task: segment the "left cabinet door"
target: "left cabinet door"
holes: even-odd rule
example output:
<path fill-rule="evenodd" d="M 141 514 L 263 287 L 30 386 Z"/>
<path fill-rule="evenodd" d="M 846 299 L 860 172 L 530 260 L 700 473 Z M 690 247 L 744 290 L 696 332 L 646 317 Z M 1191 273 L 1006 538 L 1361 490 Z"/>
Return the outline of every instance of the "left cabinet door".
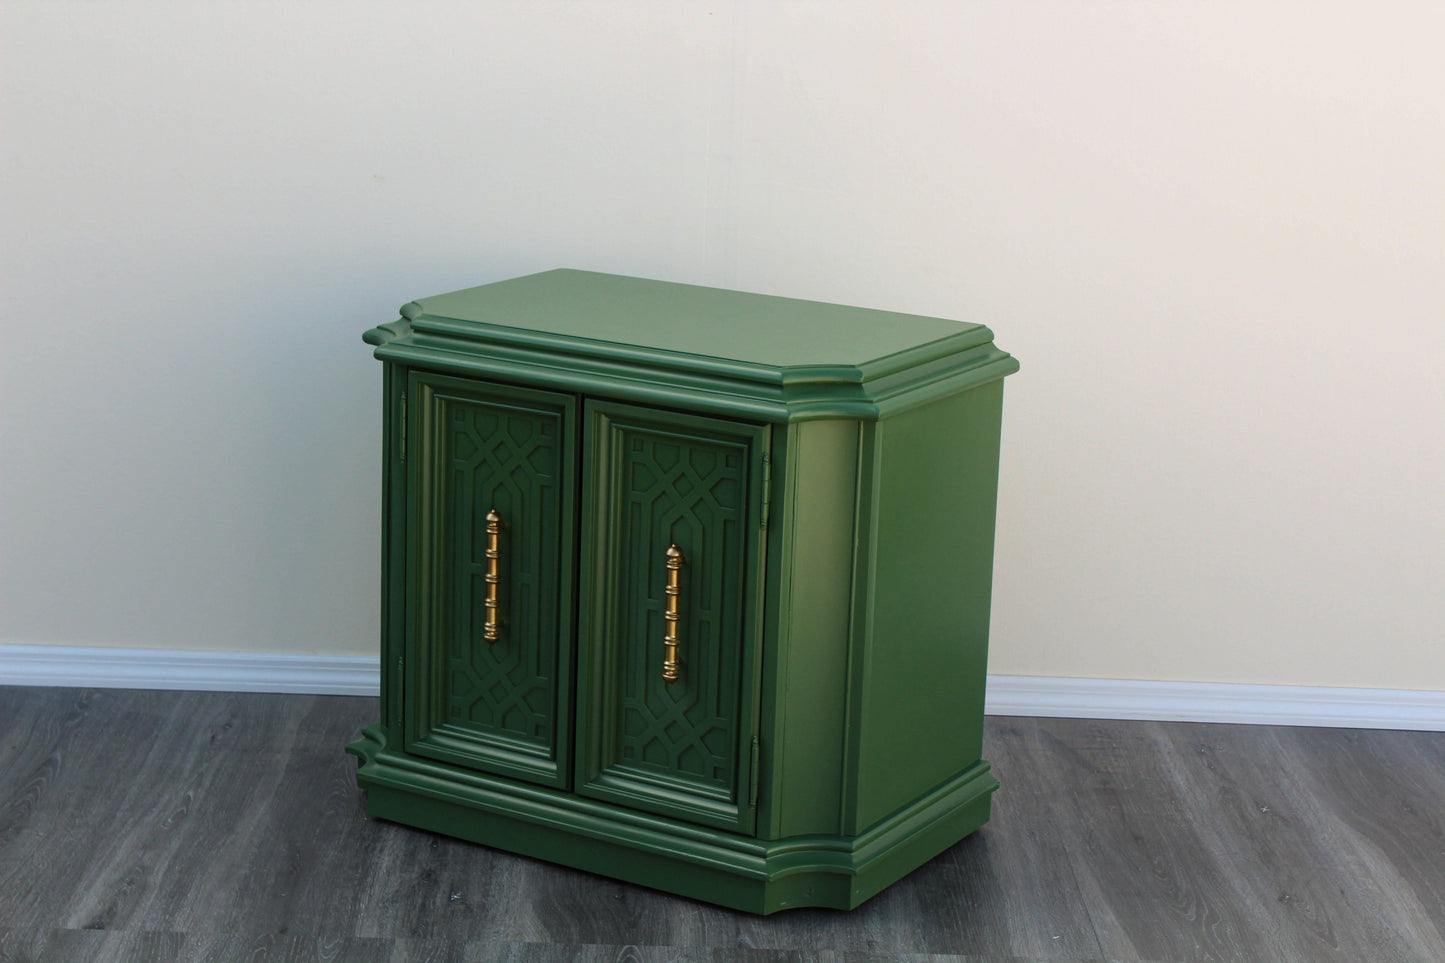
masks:
<path fill-rule="evenodd" d="M 406 453 L 409 501 L 406 653 L 402 667 L 406 751 L 459 765 L 565 789 L 569 782 L 573 602 L 576 399 L 570 395 L 415 372 L 409 378 Z"/>

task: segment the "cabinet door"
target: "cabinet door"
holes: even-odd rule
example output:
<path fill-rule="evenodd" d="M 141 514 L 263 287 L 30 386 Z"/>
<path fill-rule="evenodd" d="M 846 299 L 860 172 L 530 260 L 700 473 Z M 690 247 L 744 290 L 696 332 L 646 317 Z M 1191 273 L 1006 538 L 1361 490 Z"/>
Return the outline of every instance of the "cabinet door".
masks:
<path fill-rule="evenodd" d="M 411 375 L 408 460 L 411 519 L 408 565 L 408 633 L 403 676 L 407 751 L 461 765 L 565 789 L 570 777 L 570 746 L 575 504 L 575 400 L 572 396 L 425 374 Z"/>
<path fill-rule="evenodd" d="M 756 753 L 759 622 L 763 552 L 762 503 L 769 430 L 765 427 L 589 400 L 586 406 L 584 444 L 583 588 L 579 700 L 578 792 L 590 796 L 703 824 L 746 832 L 754 825 L 752 763 Z"/>

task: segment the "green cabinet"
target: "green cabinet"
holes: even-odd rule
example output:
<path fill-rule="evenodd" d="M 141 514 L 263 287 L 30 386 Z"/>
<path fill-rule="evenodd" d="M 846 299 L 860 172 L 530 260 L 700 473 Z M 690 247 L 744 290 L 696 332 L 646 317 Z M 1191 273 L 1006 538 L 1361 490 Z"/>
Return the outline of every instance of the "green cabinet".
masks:
<path fill-rule="evenodd" d="M 984 327 L 937 319 L 562 269 L 407 303 L 400 319 L 366 333 L 385 369 L 381 719 L 350 746 L 373 815 L 757 913 L 802 905 L 852 907 L 986 822 L 995 782 L 980 754 L 1002 379 L 1018 367 Z"/>

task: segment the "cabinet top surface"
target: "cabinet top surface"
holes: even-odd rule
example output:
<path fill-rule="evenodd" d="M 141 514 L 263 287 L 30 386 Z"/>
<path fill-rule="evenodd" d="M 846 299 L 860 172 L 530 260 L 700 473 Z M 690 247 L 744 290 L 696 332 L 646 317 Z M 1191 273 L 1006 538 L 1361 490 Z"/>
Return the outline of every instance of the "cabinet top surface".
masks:
<path fill-rule="evenodd" d="M 414 301 L 402 306 L 402 319 L 374 327 L 363 336 L 382 361 L 528 385 L 661 404 L 759 421 L 786 422 L 819 418 L 873 419 L 1007 376 L 1019 367 L 1015 359 L 994 345 L 988 327 L 936 318 L 590 272 L 559 269 Z"/>
<path fill-rule="evenodd" d="M 488 328 L 505 328 L 582 341 L 635 346 L 654 351 L 701 356 L 775 368 L 821 365 L 859 365 L 922 346 L 967 336 L 970 341 L 989 336 L 982 326 L 930 317 L 576 270 L 560 269 L 421 299 L 403 307 L 407 319 L 423 318 L 475 323 L 481 338 Z"/>

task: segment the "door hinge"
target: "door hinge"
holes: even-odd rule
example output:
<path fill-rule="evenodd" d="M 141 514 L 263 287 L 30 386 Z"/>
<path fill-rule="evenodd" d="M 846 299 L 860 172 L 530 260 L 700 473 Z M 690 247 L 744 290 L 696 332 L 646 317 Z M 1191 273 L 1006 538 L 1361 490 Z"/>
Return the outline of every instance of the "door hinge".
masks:
<path fill-rule="evenodd" d="M 399 452 L 399 460 L 404 462 L 406 457 L 407 441 L 407 425 L 408 421 L 407 412 L 407 395 L 404 391 L 400 397 L 400 406 L 401 418 Z"/>
<path fill-rule="evenodd" d="M 764 454 L 762 460 L 762 500 L 760 514 L 760 528 L 764 529 L 768 528 L 771 500 L 772 479 L 771 459 L 769 454 Z"/>
<path fill-rule="evenodd" d="M 751 740 L 749 788 L 749 809 L 756 809 L 758 797 L 759 767 L 759 738 L 755 736 Z"/>

